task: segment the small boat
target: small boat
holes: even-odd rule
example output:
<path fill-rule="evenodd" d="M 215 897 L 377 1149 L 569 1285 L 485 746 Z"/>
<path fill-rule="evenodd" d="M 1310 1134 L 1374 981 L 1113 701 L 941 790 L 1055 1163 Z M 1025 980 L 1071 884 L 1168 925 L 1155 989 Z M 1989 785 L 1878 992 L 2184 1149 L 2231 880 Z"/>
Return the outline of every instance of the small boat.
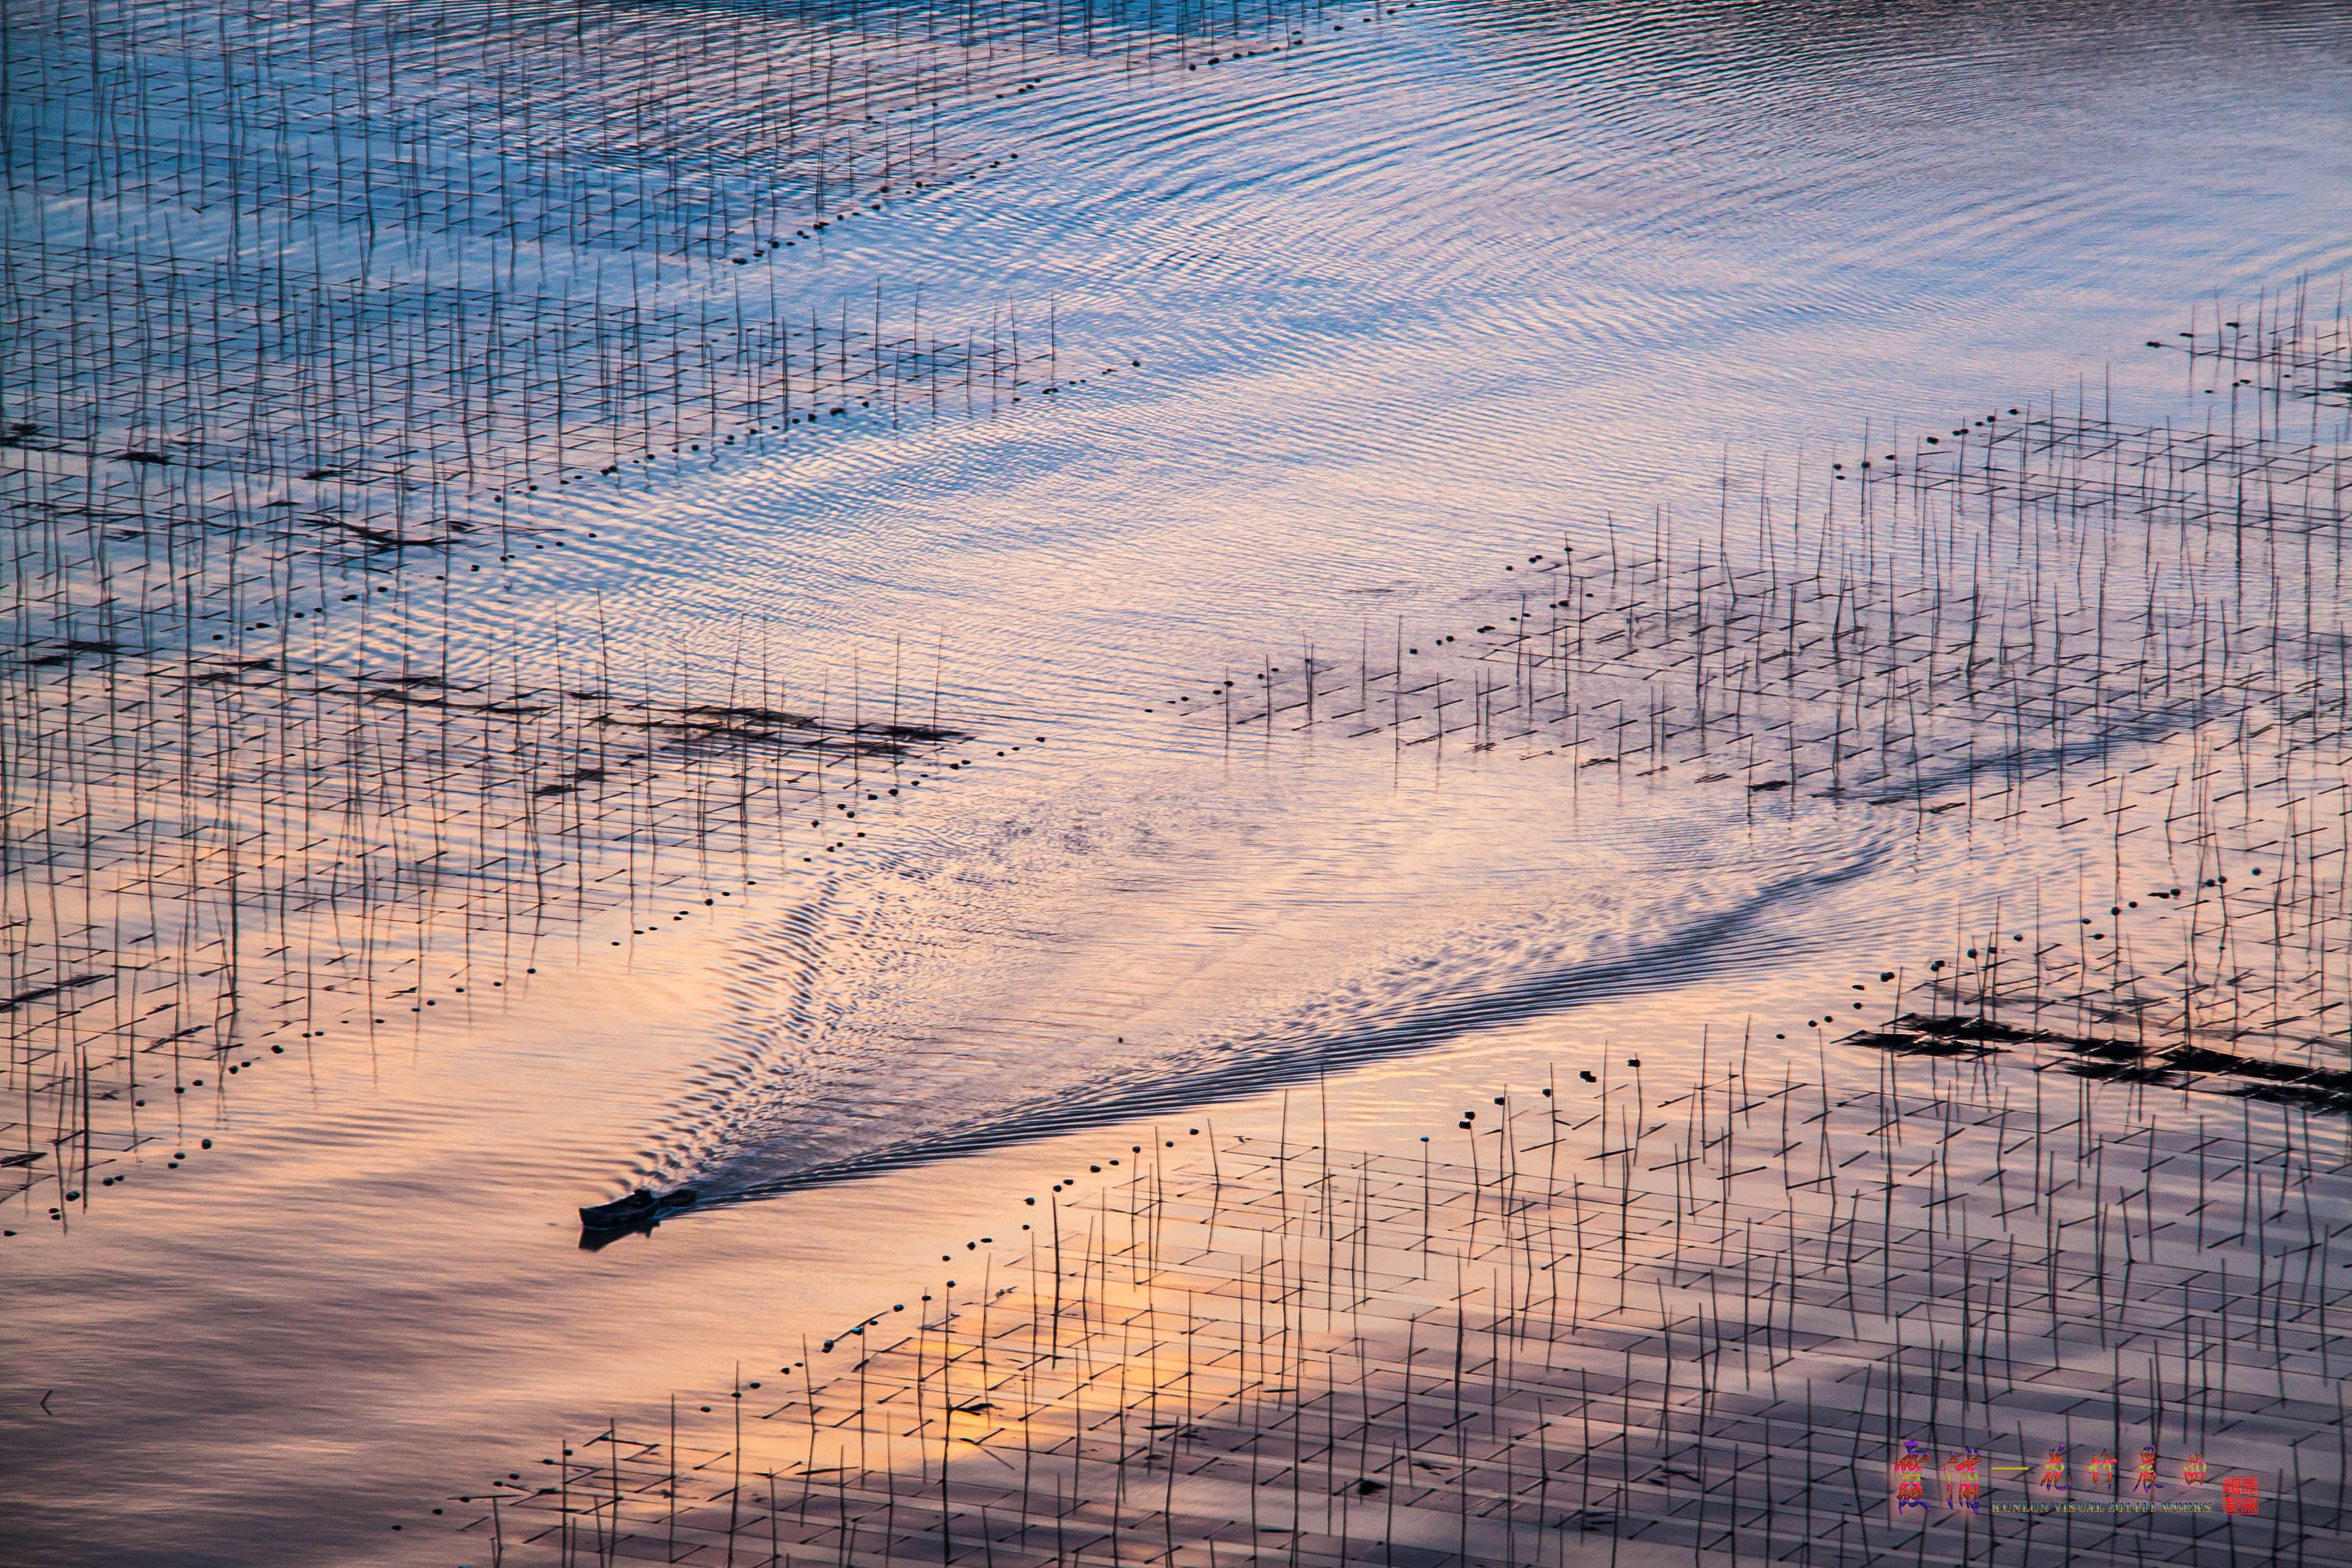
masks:
<path fill-rule="evenodd" d="M 658 1194 L 649 1188 L 641 1188 L 625 1197 L 604 1205 L 581 1206 L 578 1212 L 583 1227 L 593 1230 L 620 1229 L 646 1223 L 672 1212 L 693 1205 L 698 1199 L 696 1191 L 683 1188 Z"/>

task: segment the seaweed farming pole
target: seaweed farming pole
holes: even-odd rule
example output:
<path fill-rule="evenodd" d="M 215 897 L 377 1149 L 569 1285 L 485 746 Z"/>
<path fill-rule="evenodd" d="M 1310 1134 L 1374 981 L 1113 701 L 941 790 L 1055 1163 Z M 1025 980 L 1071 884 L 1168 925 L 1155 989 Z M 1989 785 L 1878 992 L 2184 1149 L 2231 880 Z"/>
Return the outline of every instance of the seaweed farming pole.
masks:
<path fill-rule="evenodd" d="M 1087 1223 L 1040 1225 L 1026 1265 L 988 1265 L 978 1299 L 951 1285 L 909 1334 L 875 1340 L 886 1311 L 830 1342 L 845 1354 L 826 1392 L 709 1436 L 776 1488 L 764 1509 L 715 1508 L 726 1477 L 677 1483 L 704 1489 L 656 1516 L 712 1552 L 793 1528 L 800 1551 L 873 1563 L 928 1530 L 1014 1563 L 1061 1560 L 1136 1536 L 1189 1556 L 1223 1540 L 1276 1535 L 1285 1561 L 1383 1562 L 1405 1542 L 1438 1542 L 1464 1563 L 1527 1562 L 1525 1500 L 1576 1488 L 1578 1513 L 1538 1528 L 1843 1563 L 1979 1541 L 1994 1563 L 2138 1563 L 2168 1516 L 2152 1506 L 2080 1514 L 2063 1550 L 2035 1535 L 2034 1513 L 1989 1510 L 1995 1499 L 2058 1499 L 2137 1447 L 2137 1475 L 2193 1493 L 2221 1475 L 2255 1481 L 2313 1542 L 2338 1539 L 2343 1511 L 2305 1504 L 2280 1421 L 2316 1436 L 2319 1417 L 2274 1410 L 2259 1429 L 2221 1416 L 2214 1384 L 2168 1398 L 2166 1342 L 2234 1389 L 2249 1356 L 2288 1383 L 2327 1375 L 2329 1336 L 2283 1339 L 2289 1286 L 2214 1255 L 2214 1238 L 2155 1221 L 2154 1208 L 2210 1203 L 2213 1127 L 2165 1127 L 2129 1114 L 2130 1089 L 2089 1086 L 2066 1121 L 2022 1112 L 1979 1061 L 1930 1061 L 1877 1081 L 1759 1084 L 1741 1069 L 1708 1065 L 1677 1095 L 1688 1129 L 1673 1160 L 1619 1158 L 1627 1129 L 1647 1143 L 1646 1114 L 1624 1126 L 1600 1113 L 1625 1087 L 1598 1085 L 1581 1105 L 1502 1094 L 1495 1158 L 1475 1167 L 1244 1137 L 1109 1173 L 1090 1204 L 1055 1193 Z M 2248 1124 L 2225 1144 L 2241 1157 L 2285 1132 L 2276 1178 L 2233 1159 L 2256 1233 L 2288 1194 L 2335 1190 L 2347 1166 L 2318 1164 L 2298 1123 Z M 941 1468 L 892 1468 L 880 1438 L 901 1401 L 939 1419 Z M 1738 1131 L 1803 1092 L 1820 1100 L 1816 1136 L 1742 1156 Z M 2037 1177 L 2021 1205 L 1971 1179 L 2026 1148 L 2084 1174 Z M 1926 1183 L 1853 1176 L 1852 1153 L 1924 1143 Z M 1612 1176 L 1604 1232 L 1571 1167 L 1595 1154 Z M 1595 1320 L 1578 1286 L 1591 1272 L 1616 1276 L 1618 1305 Z M 2037 1335 L 2021 1319 L 2020 1284 L 2040 1292 L 2060 1331 Z M 2347 1287 L 2325 1285 L 2294 1310 L 2341 1310 Z M 1790 1153 L 1777 1190 L 1739 1185 Z M 1061 1325 L 1075 1318 L 1089 1348 L 1069 1357 Z M 1822 1267 L 1796 1268 L 1796 1252 L 1818 1236 Z M 2260 1234 L 2221 1239 L 2254 1257 Z M 2055 1484 L 2044 1451 L 2069 1456 Z"/>

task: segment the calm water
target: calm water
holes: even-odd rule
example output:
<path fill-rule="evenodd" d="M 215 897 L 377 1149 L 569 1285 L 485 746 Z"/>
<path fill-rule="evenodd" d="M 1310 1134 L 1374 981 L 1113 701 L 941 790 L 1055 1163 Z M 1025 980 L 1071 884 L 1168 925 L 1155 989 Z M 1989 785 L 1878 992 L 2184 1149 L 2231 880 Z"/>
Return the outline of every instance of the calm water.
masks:
<path fill-rule="evenodd" d="M 769 1364 L 906 1292 L 932 1258 L 1012 1224 L 1013 1199 L 1177 1123 L 1248 1130 L 1311 1115 L 1336 1143 L 1405 1149 L 1456 1100 L 1630 1040 L 1661 1073 L 1687 1072 L 1703 1036 L 1790 1035 L 1874 973 L 1942 954 L 1992 900 L 2066 906 L 2104 846 L 2019 834 L 1994 855 L 1952 823 L 1790 808 L 1688 787 L 1315 732 L 1262 745 L 1166 711 L 1223 681 L 1472 626 L 1513 602 L 1503 566 L 1717 512 L 1729 475 L 1748 539 L 1759 487 L 1826 486 L 1825 462 L 2051 394 L 2201 424 L 2231 378 L 2143 348 L 2308 281 L 2325 317 L 2352 261 L 2352 30 L 2334 6 L 1543 7 L 1423 4 L 1324 12 L 1286 29 L 1035 58 L 1033 89 L 951 103 L 929 129 L 974 175 L 764 258 L 779 317 L 834 319 L 919 295 L 927 318 L 1050 332 L 1063 393 L 982 410 L 829 416 L 820 436 L 741 442 L 509 500 L 508 522 L 562 549 L 403 559 L 404 609 L 318 634 L 320 658 L 351 658 L 421 626 L 460 679 L 599 655 L 649 685 L 759 663 L 792 691 L 940 710 L 974 731 L 971 769 L 903 766 L 833 851 L 777 835 L 540 940 L 500 983 L 353 1028 L 184 1101 L 176 1128 L 131 1156 L 131 1189 L 50 1222 L 54 1187 L 16 1199 L 1 1277 L 9 1559 L 31 1563 L 471 1563 L 425 1510 L 578 1429 Z M 218 215 L 42 184 L 47 106 L 21 62 L 71 57 L 53 14 L 10 23 L 13 256 L 72 246 L 84 230 L 219 246 Z M 739 61 L 775 49 L 884 53 L 873 18 L 759 18 L 683 11 L 599 21 L 709 32 Z M 740 1200 L 599 1251 L 580 1249 L 571 1210 L 651 1172 Z M 549 189 L 608 180 L 613 160 L 543 113 L 522 141 Z M 759 117 L 706 70 L 668 83 L 680 142 Z M 179 56 L 123 49 L 114 81 L 181 71 Z M 488 23 L 452 7 L 447 48 Z"/>

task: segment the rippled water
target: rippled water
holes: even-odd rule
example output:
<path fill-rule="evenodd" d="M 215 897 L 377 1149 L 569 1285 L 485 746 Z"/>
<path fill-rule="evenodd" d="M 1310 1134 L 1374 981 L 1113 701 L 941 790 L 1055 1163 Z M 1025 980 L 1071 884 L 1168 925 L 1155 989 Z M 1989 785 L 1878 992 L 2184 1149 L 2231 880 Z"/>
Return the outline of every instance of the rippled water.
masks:
<path fill-rule="evenodd" d="M 124 1153 L 131 1187 L 48 1222 L 59 1189 L 29 1187 L 10 1210 L 5 1423 L 16 1535 L 32 1562 L 459 1562 L 419 1505 L 583 1422 L 638 1410 L 904 1291 L 911 1269 L 1000 1222 L 1010 1199 L 1154 1120 L 1269 1128 L 1312 1100 L 1338 1140 L 1402 1149 L 1463 1092 L 1625 1038 L 1661 1073 L 1689 1072 L 1702 1033 L 1793 1035 L 1855 983 L 1948 953 L 2045 891 L 2070 923 L 2083 873 L 2123 875 L 2106 842 L 1868 815 L 1435 746 L 1418 752 L 1320 732 L 1265 745 L 1165 713 L 1179 693 L 1452 629 L 1503 601 L 1502 567 L 1675 525 L 1710 540 L 1727 491 L 1744 562 L 1759 492 L 1817 513 L 1828 462 L 2055 394 L 2145 422 L 2228 423 L 2231 374 L 2142 346 L 2253 312 L 2303 284 L 2314 320 L 2331 319 L 2352 254 L 2352 35 L 2335 6 L 1535 7 L 1424 4 L 1247 20 L 1059 15 L 1024 63 L 999 37 L 975 93 L 923 99 L 949 183 L 758 261 L 600 262 L 661 300 L 829 322 L 901 305 L 970 343 L 1051 331 L 1055 395 L 912 376 L 904 405 L 637 448 L 617 475 L 433 500 L 509 532 L 449 554 L 301 556 L 247 605 L 336 604 L 312 645 L 322 666 L 423 647 L 458 679 L 544 688 L 596 660 L 619 688 L 709 694 L 751 665 L 790 699 L 937 709 L 975 738 L 945 762 L 906 760 L 822 848 L 798 826 L 641 867 L 492 963 L 464 916 L 415 940 L 451 963 L 433 1014 L 374 1010 L 182 1105 L 162 1140 Z M 37 178 L 8 202 L 19 279 L 69 279 L 68 234 L 193 258 L 223 242 L 192 204 L 39 185 L 68 97 L 63 16 L 9 36 L 19 73 L 7 122 Z M 905 13 L 615 13 L 597 24 L 754 64 L 915 59 Z M 728 140 L 760 118 L 712 68 L 665 87 L 677 119 L 646 134 L 717 147 L 674 208 L 812 181 Z M 648 1173 L 697 1180 L 725 1203 L 597 1252 L 579 1248 L 570 1209 Z M 636 153 L 564 135 L 565 89 L 530 115 L 533 190 L 614 189 Z M 517 258 L 471 228 L 423 270 L 482 288 Z M 342 616 L 344 584 L 407 585 L 364 633 Z M 118 92 L 195 68 L 125 50 L 107 67 Z M 520 263 L 586 290 L 593 242 Z M 326 256 L 358 245 L 340 206 L 299 231 Z M 2339 584 L 2305 563 L 2318 627 L 2341 629 Z M 460 60 L 480 17 L 425 10 Z M 276 80 L 332 77 L 290 43 Z M 357 127 L 341 94 L 305 135 Z M 477 94 L 456 122 L 496 127 L 497 98 Z M 612 94 L 645 62 L 613 41 Z M 2294 405 L 2337 442 L 2340 407 Z"/>

